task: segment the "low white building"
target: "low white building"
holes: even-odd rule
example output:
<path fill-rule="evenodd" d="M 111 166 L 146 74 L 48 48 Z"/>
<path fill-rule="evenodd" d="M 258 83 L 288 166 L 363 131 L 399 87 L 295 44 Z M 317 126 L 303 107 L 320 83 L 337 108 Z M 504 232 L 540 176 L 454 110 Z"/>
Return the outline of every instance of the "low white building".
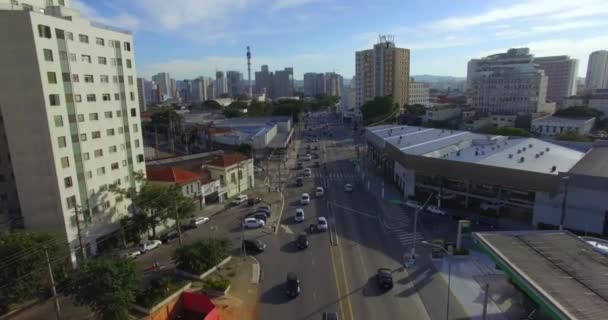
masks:
<path fill-rule="evenodd" d="M 541 135 L 550 137 L 570 131 L 581 135 L 588 134 L 595 124 L 595 118 L 588 118 L 578 119 L 550 116 L 535 119 L 533 119 L 531 127 L 532 131 Z"/>
<path fill-rule="evenodd" d="M 435 121 L 444 121 L 452 119 L 461 117 L 462 108 L 455 106 L 435 106 L 427 109 L 424 117 L 424 122 Z"/>
<path fill-rule="evenodd" d="M 426 107 L 430 107 L 430 87 L 427 83 L 410 81 L 409 86 L 409 92 L 408 103 L 409 105 L 418 104 L 423 105 Z"/>

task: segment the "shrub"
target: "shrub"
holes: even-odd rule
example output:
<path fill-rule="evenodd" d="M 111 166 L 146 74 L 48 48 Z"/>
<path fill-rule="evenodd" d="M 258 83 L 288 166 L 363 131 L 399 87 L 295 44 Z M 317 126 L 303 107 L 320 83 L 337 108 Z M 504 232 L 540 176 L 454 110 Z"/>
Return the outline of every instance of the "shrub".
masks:
<path fill-rule="evenodd" d="M 194 274 L 202 274 L 216 265 L 229 256 L 229 252 L 231 244 L 228 239 L 222 238 L 224 239 L 207 239 L 199 241 L 195 243 L 178 248 L 174 253 L 173 258 L 176 262 L 176 265 L 178 269 Z"/>
<path fill-rule="evenodd" d="M 147 288 L 139 292 L 136 298 L 137 304 L 145 307 L 149 308 L 159 303 L 175 292 L 183 287 L 186 283 L 186 281 L 175 278 L 169 275 L 166 275 L 159 278 L 152 280 Z"/>
<path fill-rule="evenodd" d="M 209 278 L 204 280 L 203 283 L 203 287 L 205 290 L 214 291 L 219 291 L 223 292 L 230 286 L 230 282 L 228 279 L 220 277 L 216 277 L 218 278 Z"/>

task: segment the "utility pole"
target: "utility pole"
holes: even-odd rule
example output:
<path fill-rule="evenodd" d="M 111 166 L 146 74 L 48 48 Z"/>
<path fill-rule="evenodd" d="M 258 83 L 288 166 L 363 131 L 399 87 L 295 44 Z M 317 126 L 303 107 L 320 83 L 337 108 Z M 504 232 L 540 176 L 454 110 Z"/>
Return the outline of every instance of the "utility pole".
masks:
<path fill-rule="evenodd" d="M 79 240 L 80 249 L 83 261 L 85 258 L 86 260 L 86 249 L 83 242 L 82 236 L 82 232 L 80 222 L 80 214 L 79 216 L 80 211 L 77 204 L 74 204 L 75 221 L 76 223 L 78 240 Z"/>
<path fill-rule="evenodd" d="M 486 320 L 487 318 L 487 307 L 489 295 L 489 283 L 486 283 L 484 287 L 484 302 L 482 314 L 482 320 Z"/>
<path fill-rule="evenodd" d="M 58 299 L 56 288 L 55 284 L 51 265 L 49 257 L 47 248 L 45 247 L 44 249 L 46 261 L 47 263 L 49 275 L 49 279 L 51 287 L 54 300 L 55 307 L 56 319 L 59 320 L 61 319 L 60 310 L 60 305 Z"/>
<path fill-rule="evenodd" d="M 281 189 L 281 185 L 282 181 L 281 176 L 281 161 L 278 161 L 279 176 L 278 183 L 278 190 L 280 193 Z"/>
<path fill-rule="evenodd" d="M 566 210 L 566 206 L 568 193 L 568 185 L 570 178 L 569 176 L 566 176 L 560 179 L 564 181 L 564 193 L 561 205 L 561 213 L 559 229 L 560 231 L 563 230 L 563 226 L 565 221 Z"/>
<path fill-rule="evenodd" d="M 174 207 L 175 213 L 176 227 L 178 235 L 178 242 L 180 247 L 182 247 L 183 243 L 181 230 L 180 223 L 178 208 L 177 199 L 177 195 L 175 195 L 174 200 Z M 180 192 L 181 191 L 177 188 L 175 188 L 176 192 Z"/>

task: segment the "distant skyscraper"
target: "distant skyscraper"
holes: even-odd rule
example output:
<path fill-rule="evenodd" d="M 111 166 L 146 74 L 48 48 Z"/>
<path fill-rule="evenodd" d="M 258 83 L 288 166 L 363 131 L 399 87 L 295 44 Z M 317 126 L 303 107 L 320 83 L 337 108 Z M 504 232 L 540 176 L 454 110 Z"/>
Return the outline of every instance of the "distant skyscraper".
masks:
<path fill-rule="evenodd" d="M 147 105 L 148 101 L 147 97 L 150 95 L 146 93 L 146 89 L 150 86 L 146 85 L 146 82 L 150 82 L 142 78 L 137 78 L 137 85 L 139 104 L 139 108 L 140 112 L 144 112 L 147 111 Z"/>
<path fill-rule="evenodd" d="M 468 62 L 467 67 L 467 74 L 466 85 L 465 90 L 469 90 L 472 86 L 472 82 L 478 65 L 480 61 L 480 59 L 472 59 Z"/>
<path fill-rule="evenodd" d="M 285 97 L 289 97 L 293 96 L 294 89 L 293 76 L 293 68 L 286 68 L 283 70 L 279 70 L 275 71 L 272 77 L 273 81 L 272 82 L 272 93 L 271 97 L 274 98 Z"/>
<path fill-rule="evenodd" d="M 577 93 L 577 87 L 576 82 L 578 71 L 578 61 L 567 56 L 551 56 L 549 57 L 538 57 L 534 58 L 534 63 L 538 64 L 548 78 L 547 91 L 547 100 L 552 102 L 561 103 L 564 99 Z"/>
<path fill-rule="evenodd" d="M 323 93 L 327 95 L 335 96 L 339 97 L 342 95 L 343 77 L 340 75 L 336 73 L 332 72 L 325 74 L 325 89 Z"/>
<path fill-rule="evenodd" d="M 269 71 L 268 65 L 261 65 L 261 71 L 255 72 L 255 92 L 259 94 L 264 93 L 269 97 L 272 93 L 271 94 L 272 84 L 272 75 Z"/>
<path fill-rule="evenodd" d="M 152 80 L 157 86 L 157 90 L 160 91 L 156 94 L 159 94 L 162 101 L 162 97 L 171 95 L 170 91 L 171 85 L 171 81 L 169 73 L 163 72 L 162 72 L 152 76 Z"/>
<path fill-rule="evenodd" d="M 326 87 L 325 74 L 321 73 L 305 73 L 303 81 L 304 81 L 304 86 L 303 90 L 306 97 L 314 97 L 322 93 L 326 93 Z"/>
<path fill-rule="evenodd" d="M 177 98 L 178 96 L 177 91 L 177 87 L 176 80 L 172 78 L 170 79 L 169 94 L 169 95 L 174 98 Z"/>
<path fill-rule="evenodd" d="M 227 80 L 225 76 L 223 71 L 217 71 L 216 74 L 215 86 L 216 94 L 217 97 L 227 93 Z"/>
<path fill-rule="evenodd" d="M 227 71 L 226 75 L 227 81 L 227 91 L 230 96 L 233 97 L 243 93 L 242 86 L 241 88 L 242 79 L 242 75 L 240 72 L 236 71 Z"/>
<path fill-rule="evenodd" d="M 468 74 L 467 78 L 471 79 L 471 85 L 468 93 L 471 106 L 487 113 L 508 115 L 537 113 L 543 111 L 546 105 L 547 85 L 548 80 L 543 70 L 534 63 L 534 57 L 529 52 L 529 48 L 510 49 L 505 53 L 495 54 L 476 61 L 476 69 Z"/>
<path fill-rule="evenodd" d="M 381 36 L 378 42 L 373 49 L 360 51 L 356 52 L 356 86 L 357 94 L 356 99 L 358 108 L 367 101 L 376 98 L 374 97 L 392 95 L 395 103 L 402 107 L 408 102 L 408 95 L 410 76 L 410 54 L 409 49 L 395 47 L 394 38 L 387 36 Z"/>
<path fill-rule="evenodd" d="M 192 89 L 191 96 L 193 102 L 203 102 L 210 99 L 209 94 L 208 95 L 210 83 L 208 79 L 203 77 L 200 77 L 192 80 Z"/>
<path fill-rule="evenodd" d="M 589 57 L 586 78 L 586 88 L 590 90 L 593 89 L 597 89 L 608 88 L 608 51 L 604 50 L 600 50 L 591 53 Z"/>

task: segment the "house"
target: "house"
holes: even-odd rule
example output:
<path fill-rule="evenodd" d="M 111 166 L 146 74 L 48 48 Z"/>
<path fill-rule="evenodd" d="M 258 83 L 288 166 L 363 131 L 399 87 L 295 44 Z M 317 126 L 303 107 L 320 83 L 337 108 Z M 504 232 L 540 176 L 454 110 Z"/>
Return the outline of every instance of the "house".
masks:
<path fill-rule="evenodd" d="M 202 165 L 203 168 L 209 171 L 212 179 L 219 180 L 221 191 L 220 195 L 224 200 L 241 193 L 254 187 L 254 172 L 253 159 L 249 158 L 242 154 L 238 153 L 234 153 L 230 154 L 225 154 L 217 155 L 212 159 L 205 161 Z"/>
<path fill-rule="evenodd" d="M 532 131 L 546 137 L 547 136 L 553 136 L 570 131 L 582 135 L 589 134 L 593 127 L 596 119 L 594 117 L 586 118 L 570 118 L 551 116 L 543 117 L 532 120 Z"/>
<path fill-rule="evenodd" d="M 208 170 L 202 169 L 198 172 L 186 170 L 175 166 L 159 167 L 154 167 L 148 166 L 146 169 L 147 179 L 150 183 L 155 184 L 179 186 L 184 196 L 199 200 L 201 207 L 211 199 L 218 198 L 217 194 L 220 190 L 220 182 L 211 178 L 211 174 Z"/>

